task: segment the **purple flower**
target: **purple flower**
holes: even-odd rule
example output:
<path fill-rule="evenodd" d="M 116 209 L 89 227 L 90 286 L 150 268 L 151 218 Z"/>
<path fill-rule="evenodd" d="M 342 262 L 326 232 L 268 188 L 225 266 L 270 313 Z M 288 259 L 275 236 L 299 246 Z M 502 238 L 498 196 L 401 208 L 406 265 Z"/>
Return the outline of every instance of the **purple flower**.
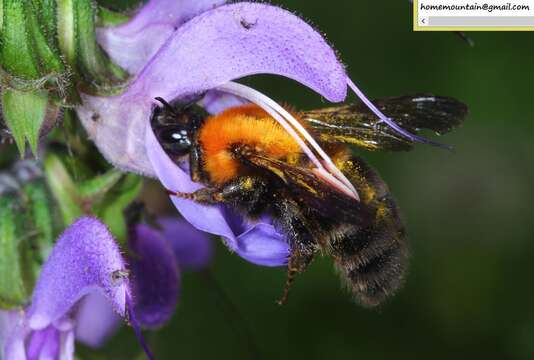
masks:
<path fill-rule="evenodd" d="M 164 4 L 168 1 L 150 1 L 130 23 L 121 28 L 103 30 L 100 39 L 108 52 L 118 63 L 128 68 L 135 77 L 122 95 L 110 98 L 83 96 L 84 106 L 78 109 L 78 114 L 88 133 L 106 158 L 121 169 L 158 177 L 165 187 L 174 191 L 192 192 L 203 186 L 191 182 L 186 165 L 178 166 L 171 161 L 158 143 L 150 127 L 149 120 L 156 103 L 155 96 L 171 100 L 206 94 L 202 102 L 208 111 L 214 113 L 243 100 L 255 103 L 266 110 L 292 134 L 316 166 L 318 173 L 346 192 L 357 198 L 354 188 L 312 138 L 285 109 L 271 99 L 255 90 L 233 81 L 254 74 L 273 74 L 296 80 L 333 103 L 345 100 L 348 88 L 352 89 L 381 119 L 406 137 L 416 141 L 420 139 L 406 132 L 379 111 L 351 81 L 335 52 L 318 32 L 291 12 L 266 4 L 246 2 L 220 5 L 221 1 L 184 0 L 172 8 Z M 223 237 L 228 247 L 247 260 L 260 265 L 276 266 L 286 264 L 290 250 L 284 236 L 277 232 L 269 218 L 251 222 L 222 207 L 206 207 L 184 200 L 173 198 L 173 202 L 184 218 L 198 229 Z M 154 15 L 160 13 L 161 9 L 167 11 L 169 21 Z M 319 159 L 300 137 L 305 138 L 318 154 Z M 154 31 L 158 26 L 167 29 L 165 33 Z M 114 41 L 118 33 L 123 41 Z"/>
<path fill-rule="evenodd" d="M 209 239 L 203 233 L 175 232 L 169 238 L 164 235 L 181 227 L 181 221 L 168 219 L 162 220 L 162 233 L 143 225 L 136 225 L 130 237 L 131 254 L 128 267 L 106 226 L 94 218 L 82 218 L 69 227 L 60 238 L 43 268 L 32 297 L 30 305 L 25 310 L 0 311 L 0 357 L 5 360 L 60 359 L 73 359 L 75 339 L 91 347 L 98 347 L 119 328 L 123 319 L 129 319 L 134 327 L 156 328 L 162 326 L 173 314 L 179 291 L 179 264 L 176 258 L 189 259 L 185 268 L 199 269 L 208 264 L 211 254 Z"/>
<path fill-rule="evenodd" d="M 132 74 L 136 74 L 159 49 L 178 27 L 193 17 L 202 12 L 213 8 L 224 3 L 224 0 L 151 0 L 144 6 L 142 10 L 127 23 L 119 26 L 97 29 L 97 37 L 100 44 L 117 64 Z"/>
<path fill-rule="evenodd" d="M 132 276 L 132 287 L 135 303 L 135 311 L 138 321 L 144 328 L 153 329 L 161 327 L 170 319 L 174 312 L 178 299 L 180 287 L 180 272 L 190 270 L 200 270 L 208 266 L 212 257 L 212 244 L 207 234 L 197 231 L 183 221 L 175 218 L 163 218 L 158 221 L 161 230 L 157 230 L 145 225 L 138 225 L 134 227 L 129 240 L 130 259 L 129 263 Z"/>
<path fill-rule="evenodd" d="M 76 322 L 75 309 L 78 302 L 85 296 L 96 292 L 105 298 L 117 315 L 123 318 L 127 316 L 127 303 L 131 293 L 127 277 L 119 275 L 126 273 L 126 266 L 118 247 L 106 227 L 95 218 L 82 218 L 69 227 L 59 239 L 42 270 L 34 290 L 31 302 L 27 309 L 0 313 L 2 329 L 0 331 L 3 341 L 2 351 L 4 360 L 63 359 L 73 359 Z M 99 336 L 98 331 L 110 331 L 106 326 L 95 328 L 95 336 Z M 102 313 L 94 312 L 95 317 Z"/>

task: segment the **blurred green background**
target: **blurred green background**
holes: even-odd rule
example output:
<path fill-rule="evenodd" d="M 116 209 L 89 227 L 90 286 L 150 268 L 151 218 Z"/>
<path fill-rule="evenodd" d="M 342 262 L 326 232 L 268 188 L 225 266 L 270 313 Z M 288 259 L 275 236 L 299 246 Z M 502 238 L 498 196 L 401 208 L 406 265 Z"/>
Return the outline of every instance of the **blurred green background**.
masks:
<path fill-rule="evenodd" d="M 298 278 L 288 305 L 280 307 L 275 304 L 281 293 L 285 279 L 285 270 L 259 267 L 249 264 L 219 245 L 209 281 L 205 274 L 184 274 L 181 300 L 173 321 L 161 331 L 148 337 L 159 359 L 393 359 L 534 359 L 534 212 L 532 208 L 534 200 L 534 119 L 533 84 L 534 46 L 532 33 L 507 32 L 468 33 L 477 44 L 472 48 L 452 33 L 441 32 L 412 33 L 412 11 L 408 1 L 289 0 L 272 2 L 297 12 L 323 32 L 338 51 L 354 81 L 371 97 L 390 96 L 426 92 L 457 97 L 469 106 L 470 114 L 464 126 L 439 141 L 455 145 L 455 153 L 421 145 L 409 153 L 390 153 L 362 154 L 384 177 L 397 199 L 410 235 L 412 258 L 406 285 L 390 302 L 375 310 L 364 309 L 354 304 L 342 288 L 329 259 L 318 259 L 308 272 Z M 278 100 L 309 108 L 324 105 L 316 95 L 288 80 L 263 77 L 247 81 Z M 137 347 L 129 331 L 125 331 L 107 346 L 108 356 L 114 359 L 127 348 Z M 219 294 L 221 288 L 234 305 L 235 310 Z M 250 352 L 250 341 L 256 343 L 257 351 Z"/>

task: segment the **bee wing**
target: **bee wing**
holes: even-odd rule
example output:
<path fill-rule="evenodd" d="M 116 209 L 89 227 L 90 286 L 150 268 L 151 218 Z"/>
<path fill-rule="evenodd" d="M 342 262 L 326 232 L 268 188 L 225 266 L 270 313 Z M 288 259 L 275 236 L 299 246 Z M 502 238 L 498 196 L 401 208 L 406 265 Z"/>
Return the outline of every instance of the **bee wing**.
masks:
<path fill-rule="evenodd" d="M 403 137 L 384 123 L 362 103 L 356 103 L 309 111 L 301 113 L 301 117 L 306 124 L 314 130 L 320 140 L 325 143 L 341 143 L 350 144 L 370 150 L 379 150 L 402 151 L 411 150 L 413 144 L 410 140 Z M 384 113 L 405 129 L 413 133 L 417 133 L 422 129 L 429 129 L 440 135 L 448 132 L 462 123 L 467 115 L 467 106 L 454 98 L 423 94 L 411 96 L 392 97 L 373 100 L 374 104 Z"/>
<path fill-rule="evenodd" d="M 279 160 L 270 158 L 259 154 L 248 154 L 245 159 L 252 165 L 267 171 L 282 181 L 290 196 L 302 205 L 308 211 L 315 211 L 316 214 L 324 214 L 325 217 L 330 216 L 336 216 L 339 220 L 348 221 L 354 224 L 365 225 L 370 217 L 367 208 L 358 201 L 341 192 L 331 185 L 320 178 L 310 169 L 291 165 Z"/>

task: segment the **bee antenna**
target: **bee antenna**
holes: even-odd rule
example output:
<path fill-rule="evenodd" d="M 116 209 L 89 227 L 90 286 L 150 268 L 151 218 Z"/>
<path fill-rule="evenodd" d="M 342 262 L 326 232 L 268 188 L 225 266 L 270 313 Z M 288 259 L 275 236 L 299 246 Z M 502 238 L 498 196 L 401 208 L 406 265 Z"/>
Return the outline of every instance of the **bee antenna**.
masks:
<path fill-rule="evenodd" d="M 166 100 L 161 97 L 155 97 L 155 100 L 159 101 L 164 107 L 164 108 L 173 113 L 176 114 L 175 110 Z"/>
<path fill-rule="evenodd" d="M 464 32 L 459 31 L 455 31 L 454 34 L 456 34 L 458 36 L 464 41 L 471 47 L 474 47 L 475 45 L 475 41 Z"/>

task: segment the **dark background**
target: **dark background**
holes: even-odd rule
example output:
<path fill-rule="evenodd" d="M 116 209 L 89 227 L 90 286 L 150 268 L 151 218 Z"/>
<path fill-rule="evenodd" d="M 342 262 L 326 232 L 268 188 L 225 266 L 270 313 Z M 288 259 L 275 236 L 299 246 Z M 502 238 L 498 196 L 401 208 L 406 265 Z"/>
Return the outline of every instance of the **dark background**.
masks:
<path fill-rule="evenodd" d="M 406 285 L 390 302 L 375 310 L 364 309 L 353 303 L 341 286 L 329 259 L 318 259 L 308 272 L 298 278 L 288 305 L 280 307 L 275 304 L 281 293 L 285 279 L 285 270 L 260 267 L 249 264 L 219 245 L 210 274 L 184 274 L 181 300 L 172 323 L 148 338 L 159 359 L 376 359 L 534 359 L 534 263 L 534 213 L 532 209 L 534 197 L 533 136 L 534 132 L 533 85 L 534 46 L 532 33 L 508 32 L 469 33 L 477 45 L 470 47 L 454 34 L 446 32 L 412 33 L 412 11 L 408 1 L 289 0 L 272 2 L 298 12 L 323 32 L 339 52 L 354 81 L 371 97 L 401 95 L 424 92 L 457 97 L 469 105 L 470 113 L 464 127 L 439 140 L 456 146 L 454 153 L 422 145 L 408 153 L 362 154 L 384 177 L 398 201 L 411 238 L 412 259 Z M 278 100 L 309 109 L 323 105 L 318 96 L 288 80 L 264 77 L 248 81 Z M 128 328 L 107 346 L 105 358 L 116 358 L 127 349 L 139 349 Z M 228 298 L 222 298 L 217 289 L 223 289 Z M 251 340 L 259 349 L 251 352 Z"/>

